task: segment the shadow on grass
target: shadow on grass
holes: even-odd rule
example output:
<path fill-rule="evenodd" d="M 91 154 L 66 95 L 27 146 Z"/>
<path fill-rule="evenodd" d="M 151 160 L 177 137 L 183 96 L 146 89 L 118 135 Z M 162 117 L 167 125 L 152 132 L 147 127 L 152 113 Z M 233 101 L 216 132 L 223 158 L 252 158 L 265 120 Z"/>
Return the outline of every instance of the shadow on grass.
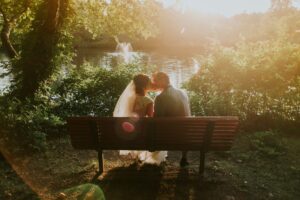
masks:
<path fill-rule="evenodd" d="M 176 180 L 175 193 L 175 198 L 178 199 L 189 199 L 190 193 L 190 185 L 186 183 L 189 183 L 189 171 L 187 169 L 183 168 L 184 169 L 180 169 L 179 173 Z"/>
<path fill-rule="evenodd" d="M 100 178 L 93 181 L 93 183 L 98 185 L 103 191 L 106 199 L 120 199 L 124 200 L 131 199 L 129 200 L 141 199 L 145 200 L 162 199 L 176 199 L 180 200 L 193 199 L 222 199 L 222 196 L 219 194 L 221 185 L 221 191 L 223 188 L 223 181 L 209 179 L 200 181 L 199 173 L 189 168 L 168 168 L 164 166 L 160 167 L 152 165 L 146 165 L 140 166 L 136 163 L 127 166 L 117 167 L 109 171 Z"/>
<path fill-rule="evenodd" d="M 225 183 L 221 180 L 217 179 L 213 179 L 211 178 L 211 174 L 208 174 L 204 177 L 200 176 L 198 173 L 196 174 L 190 170 L 186 168 L 181 168 L 179 171 L 175 181 L 174 198 L 171 199 L 175 199 L 177 200 L 198 199 L 204 200 L 217 199 L 224 199 L 225 197 L 220 196 L 220 190 L 223 190 L 224 184 Z"/>
<path fill-rule="evenodd" d="M 159 191 L 161 178 L 162 178 L 162 167 L 155 166 L 151 165 L 144 165 L 140 167 L 137 163 L 134 163 L 129 166 L 123 167 L 118 167 L 113 169 L 109 171 L 105 174 L 101 180 L 97 179 L 94 183 L 98 185 L 103 189 L 106 199 L 121 199 L 125 200 L 128 199 L 132 200 L 137 199 L 144 199 L 142 200 L 151 199 L 156 199 Z"/>
<path fill-rule="evenodd" d="M 7 162 L 0 152 L 0 199 L 11 200 L 19 200 L 28 199 L 32 200 L 39 199 L 39 198 L 35 192 L 31 190 L 31 189 L 18 175 Z"/>

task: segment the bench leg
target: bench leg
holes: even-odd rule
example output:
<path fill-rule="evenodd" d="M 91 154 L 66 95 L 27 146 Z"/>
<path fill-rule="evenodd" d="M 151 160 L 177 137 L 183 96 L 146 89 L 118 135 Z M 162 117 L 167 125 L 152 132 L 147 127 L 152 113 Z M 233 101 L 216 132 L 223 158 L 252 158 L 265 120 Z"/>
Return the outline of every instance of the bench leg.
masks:
<path fill-rule="evenodd" d="M 98 174 L 101 175 L 103 172 L 103 154 L 102 150 L 98 150 L 98 156 L 99 170 Z"/>
<path fill-rule="evenodd" d="M 199 172 L 200 176 L 203 176 L 204 172 L 205 162 L 205 151 L 200 151 L 200 161 Z"/>

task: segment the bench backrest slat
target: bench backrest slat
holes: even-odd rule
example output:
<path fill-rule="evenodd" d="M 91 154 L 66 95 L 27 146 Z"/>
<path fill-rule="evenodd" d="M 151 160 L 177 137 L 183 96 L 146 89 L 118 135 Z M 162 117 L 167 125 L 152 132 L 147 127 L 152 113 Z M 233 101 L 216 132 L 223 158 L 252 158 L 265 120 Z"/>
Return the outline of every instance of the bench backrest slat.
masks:
<path fill-rule="evenodd" d="M 91 124 L 91 120 L 90 119 L 82 118 L 70 118 L 68 119 L 67 120 L 67 125 L 68 131 L 71 137 L 71 141 L 72 145 L 75 149 L 98 149 L 98 137 L 95 133 Z"/>
<path fill-rule="evenodd" d="M 110 150 L 181 150 L 200 150 L 204 145 L 205 140 L 206 142 L 208 124 L 213 123 L 214 124 L 210 142 L 209 143 L 209 149 L 214 150 L 226 150 L 231 147 L 239 122 L 237 117 L 191 117 L 187 118 L 183 117 L 179 118 L 142 118 L 138 119 L 132 118 L 95 117 L 72 117 L 67 120 L 68 124 L 68 131 L 70 134 L 73 147 L 77 149 L 96 149 L 98 148 Z M 128 125 L 128 124 L 135 129 L 133 132 L 129 133 L 124 130 L 124 123 Z"/>

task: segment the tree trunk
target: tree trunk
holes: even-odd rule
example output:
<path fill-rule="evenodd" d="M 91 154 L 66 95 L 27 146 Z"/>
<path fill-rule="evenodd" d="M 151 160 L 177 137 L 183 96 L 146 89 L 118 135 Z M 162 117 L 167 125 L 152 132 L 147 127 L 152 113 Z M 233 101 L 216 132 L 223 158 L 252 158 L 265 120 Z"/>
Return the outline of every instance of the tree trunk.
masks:
<path fill-rule="evenodd" d="M 57 47 L 57 45 L 61 36 L 59 31 L 64 20 L 66 16 L 66 9 L 68 6 L 68 0 L 46 0 L 44 6 L 40 7 L 41 11 L 46 10 L 46 12 L 40 12 L 42 13 L 36 20 L 36 25 L 32 31 L 26 36 L 25 40 L 22 44 L 22 51 L 21 58 L 18 62 L 16 68 L 18 69 L 17 74 L 19 74 L 16 78 L 14 82 L 17 83 L 17 87 L 16 96 L 19 96 L 21 100 L 27 98 L 33 99 L 35 94 L 39 89 L 52 75 L 57 67 L 58 63 L 52 62 L 59 53 Z"/>
<path fill-rule="evenodd" d="M 7 55 L 11 58 L 13 58 L 17 56 L 18 55 L 16 51 L 10 41 L 10 35 L 12 28 L 12 24 L 4 21 L 3 27 L 1 31 L 1 37 L 2 45 Z"/>

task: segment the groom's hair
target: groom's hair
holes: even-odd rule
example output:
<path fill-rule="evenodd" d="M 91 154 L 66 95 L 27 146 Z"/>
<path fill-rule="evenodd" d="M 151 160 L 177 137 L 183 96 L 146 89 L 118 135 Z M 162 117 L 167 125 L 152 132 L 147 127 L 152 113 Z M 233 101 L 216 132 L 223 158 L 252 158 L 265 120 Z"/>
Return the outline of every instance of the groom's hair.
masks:
<path fill-rule="evenodd" d="M 156 72 L 154 75 L 155 79 L 158 80 L 163 81 L 168 84 L 170 84 L 170 79 L 168 75 L 166 73 L 162 72 Z"/>

